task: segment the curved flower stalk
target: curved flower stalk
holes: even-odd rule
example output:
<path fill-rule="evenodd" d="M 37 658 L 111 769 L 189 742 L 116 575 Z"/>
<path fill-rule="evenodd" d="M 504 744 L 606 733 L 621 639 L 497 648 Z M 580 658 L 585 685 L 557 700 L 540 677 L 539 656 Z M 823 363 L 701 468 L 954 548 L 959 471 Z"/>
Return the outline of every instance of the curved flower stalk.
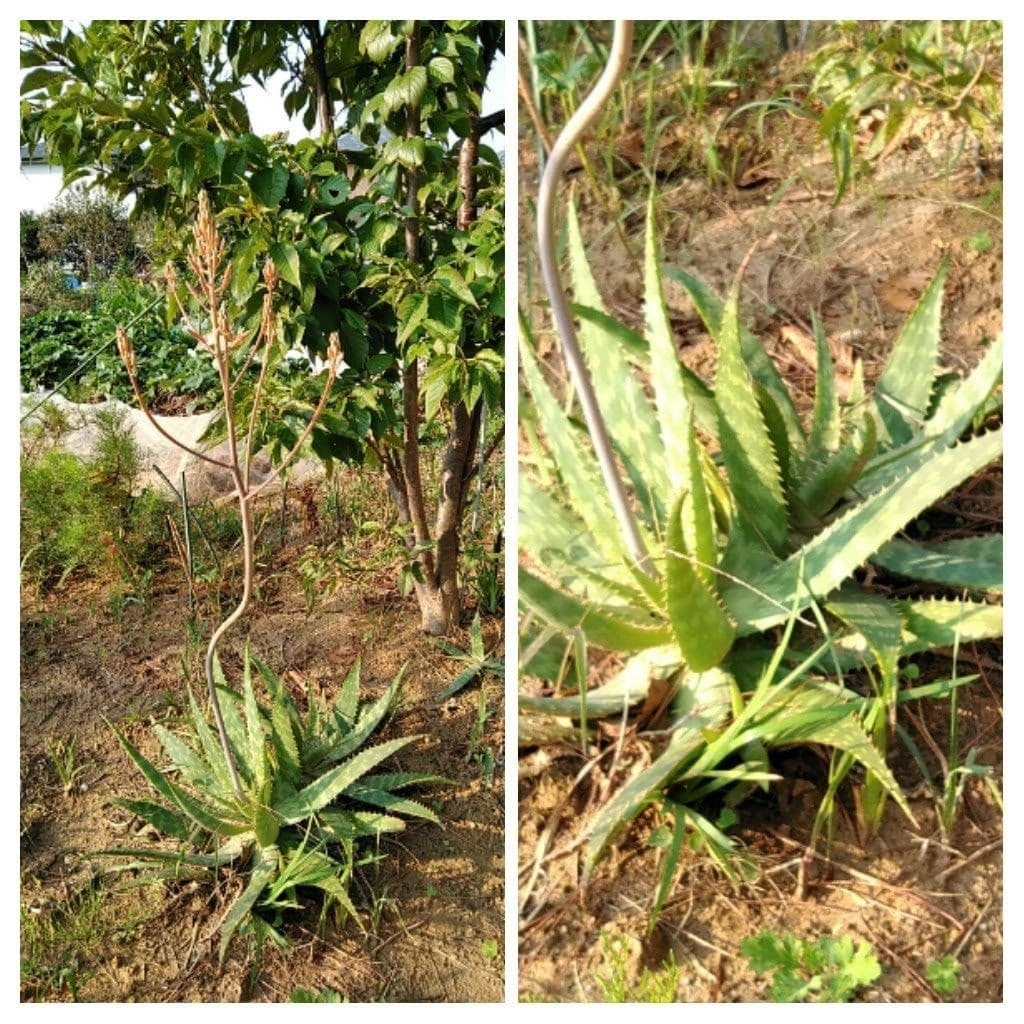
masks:
<path fill-rule="evenodd" d="M 638 566 L 649 576 L 652 572 L 647 551 L 617 470 L 606 424 L 579 346 L 567 298 L 561 281 L 555 250 L 555 204 L 557 189 L 568 157 L 610 97 L 626 69 L 632 46 L 633 24 L 627 21 L 617 21 L 609 61 L 598 82 L 563 129 L 551 150 L 540 185 L 537 216 L 538 249 L 543 281 L 550 300 L 552 315 L 570 377 L 577 393 L 605 485 L 627 548 Z"/>
<path fill-rule="evenodd" d="M 324 410 L 337 374 L 341 356 L 338 333 L 331 334 L 327 356 L 327 373 L 320 400 L 298 440 L 265 480 L 255 487 L 250 484 L 256 422 L 277 325 L 273 302 L 278 280 L 277 269 L 268 258 L 263 271 L 265 291 L 260 325 L 256 333 L 232 330 L 224 300 L 231 281 L 231 266 L 225 266 L 225 248 L 205 192 L 199 194 L 199 212 L 187 260 L 196 282 L 186 282 L 189 291 L 198 304 L 209 313 L 210 330 L 202 332 L 177 300 L 175 269 L 169 264 L 165 275 L 169 295 L 173 296 L 192 336 L 201 349 L 209 353 L 219 374 L 227 435 L 227 458 L 217 458 L 183 443 L 160 425 L 147 405 L 138 380 L 136 355 L 127 332 L 119 325 L 117 329 L 118 347 L 141 411 L 160 434 L 188 454 L 230 472 L 241 519 L 243 550 L 243 591 L 238 605 L 215 629 L 209 641 L 204 666 L 208 694 L 222 748 L 236 796 L 242 797 L 242 788 L 218 698 L 214 670 L 217 647 L 224 635 L 245 613 L 251 600 L 254 572 L 252 506 L 256 496 L 279 476 L 301 449 Z M 258 352 L 261 363 L 243 443 L 235 419 L 235 389 Z M 237 370 L 234 363 L 245 353 Z"/>

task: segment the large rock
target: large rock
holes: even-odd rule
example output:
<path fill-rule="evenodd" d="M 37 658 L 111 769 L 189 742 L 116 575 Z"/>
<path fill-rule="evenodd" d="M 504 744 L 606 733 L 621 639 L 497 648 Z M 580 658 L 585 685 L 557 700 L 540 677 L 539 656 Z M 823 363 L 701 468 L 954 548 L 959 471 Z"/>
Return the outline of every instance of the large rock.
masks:
<path fill-rule="evenodd" d="M 141 454 L 142 472 L 139 479 L 139 486 L 166 491 L 166 483 L 160 478 L 160 472 L 177 487 L 184 471 L 190 498 L 198 500 L 216 500 L 229 497 L 235 492 L 230 472 L 188 454 L 161 434 L 140 410 L 113 399 L 98 404 L 84 405 L 74 404 L 58 394 L 48 399 L 46 403 L 61 412 L 70 428 L 55 435 L 53 444 L 85 460 L 94 457 L 101 432 L 96 415 L 105 410 L 116 410 L 132 434 Z M 200 440 L 210 425 L 216 413 L 209 412 L 186 416 L 155 416 L 157 423 L 173 437 L 193 448 L 223 461 L 227 461 L 227 442 L 206 450 Z M 322 466 L 317 460 L 301 459 L 289 466 L 289 483 L 302 483 L 322 476 Z M 44 407 L 33 413 L 22 425 L 22 448 L 39 444 L 38 431 L 31 428 L 46 423 Z M 252 487 L 258 486 L 271 472 L 271 460 L 261 451 L 254 459 L 250 481 Z M 21 397 L 22 415 L 42 400 L 43 394 L 28 394 Z M 268 487 L 266 493 L 281 488 L 279 479 Z"/>

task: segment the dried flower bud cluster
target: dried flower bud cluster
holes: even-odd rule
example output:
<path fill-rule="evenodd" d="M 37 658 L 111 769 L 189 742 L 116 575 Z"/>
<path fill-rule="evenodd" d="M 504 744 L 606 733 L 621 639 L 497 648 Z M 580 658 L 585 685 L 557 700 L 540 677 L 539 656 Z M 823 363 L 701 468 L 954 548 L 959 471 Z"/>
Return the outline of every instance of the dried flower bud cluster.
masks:
<path fill-rule="evenodd" d="M 137 362 L 133 346 L 124 328 L 120 324 L 117 327 L 117 341 L 119 354 L 128 372 L 130 377 L 135 377 L 137 370 Z"/>
<path fill-rule="evenodd" d="M 335 376 L 344 368 L 344 364 L 338 331 L 333 331 L 329 337 L 329 343 L 327 351 L 327 361 L 329 372 Z"/>
<path fill-rule="evenodd" d="M 274 295 L 279 281 L 279 275 L 276 267 L 272 260 L 268 258 L 264 263 L 263 272 L 263 279 L 266 289 L 263 300 L 262 314 L 260 328 L 260 337 L 268 346 L 273 338 L 275 332 L 276 320 L 274 313 L 273 304 Z"/>

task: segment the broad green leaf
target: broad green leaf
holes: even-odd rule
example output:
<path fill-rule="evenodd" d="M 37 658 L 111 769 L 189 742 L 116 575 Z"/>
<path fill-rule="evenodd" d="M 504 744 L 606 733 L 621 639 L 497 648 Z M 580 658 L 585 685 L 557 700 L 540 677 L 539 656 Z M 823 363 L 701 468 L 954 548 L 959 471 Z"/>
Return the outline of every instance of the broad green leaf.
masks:
<path fill-rule="evenodd" d="M 375 63 L 381 63 L 386 60 L 400 43 L 400 38 L 392 34 L 390 21 L 377 20 L 366 22 L 359 36 L 359 51 L 365 54 Z"/>
<path fill-rule="evenodd" d="M 448 265 L 442 265 L 435 270 L 433 280 L 445 290 L 464 303 L 473 307 L 477 307 L 477 301 L 462 276 L 452 267 Z"/>
<path fill-rule="evenodd" d="M 384 110 L 389 113 L 403 107 L 417 106 L 422 98 L 427 86 L 427 72 L 425 67 L 416 66 L 396 76 L 385 89 L 383 95 Z"/>
<path fill-rule="evenodd" d="M 320 202 L 324 205 L 331 207 L 341 204 L 349 195 L 351 184 L 348 178 L 343 174 L 336 174 L 322 181 L 319 191 Z"/>
<path fill-rule="evenodd" d="M 263 206 L 272 209 L 276 209 L 286 194 L 289 177 L 289 171 L 283 164 L 275 163 L 270 167 L 264 168 L 253 174 L 250 180 L 250 188 L 253 195 Z"/>
<path fill-rule="evenodd" d="M 291 242 L 274 242 L 269 248 L 269 254 L 282 278 L 298 288 L 302 287 L 299 257 L 296 247 Z"/>
<path fill-rule="evenodd" d="M 381 155 L 385 160 L 399 163 L 408 168 L 414 168 L 422 165 L 425 157 L 425 142 L 421 136 L 408 137 L 402 136 L 397 136 L 388 140 Z"/>
<path fill-rule="evenodd" d="M 429 77 L 436 82 L 450 84 L 454 82 L 455 74 L 455 67 L 453 63 L 449 58 L 439 55 L 430 59 L 427 66 Z"/>

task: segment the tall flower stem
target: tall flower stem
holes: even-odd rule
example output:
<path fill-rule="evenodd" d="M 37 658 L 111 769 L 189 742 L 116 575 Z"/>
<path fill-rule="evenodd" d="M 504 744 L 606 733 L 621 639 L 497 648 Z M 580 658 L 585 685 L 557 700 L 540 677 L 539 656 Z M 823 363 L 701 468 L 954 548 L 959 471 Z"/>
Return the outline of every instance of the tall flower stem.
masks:
<path fill-rule="evenodd" d="M 230 329 L 224 301 L 231 279 L 230 263 L 222 270 L 225 252 L 205 191 L 199 196 L 199 212 L 188 260 L 197 282 L 188 284 L 189 291 L 208 314 L 211 327 L 205 334 L 189 321 L 184 309 L 178 304 L 192 337 L 213 359 L 220 380 L 227 435 L 227 459 L 216 458 L 183 443 L 158 423 L 146 404 L 137 374 L 137 362 L 133 346 L 123 327 L 117 329 L 119 351 L 141 411 L 164 437 L 191 456 L 230 471 L 241 520 L 243 560 L 243 591 L 237 607 L 212 631 L 203 665 L 208 696 L 223 753 L 237 798 L 244 799 L 234 751 L 229 741 L 218 696 L 214 672 L 218 645 L 229 629 L 246 613 L 252 596 L 255 570 L 252 506 L 257 494 L 278 478 L 301 449 L 324 410 L 336 377 L 341 355 L 338 333 L 331 334 L 327 354 L 327 377 L 320 400 L 298 440 L 265 480 L 252 488 L 250 478 L 257 418 L 276 328 L 273 300 L 279 278 L 274 264 L 268 260 L 263 271 L 265 290 L 262 319 L 255 337 Z M 240 432 L 235 421 L 235 388 L 261 345 L 262 359 L 245 433 L 244 450 L 239 443 Z M 233 354 L 248 347 L 241 369 L 232 378 Z M 167 270 L 168 292 L 177 300 L 173 267 Z"/>
<path fill-rule="evenodd" d="M 582 102 L 553 145 L 542 177 L 538 199 L 538 247 L 543 281 L 550 300 L 552 315 L 572 383 L 575 388 L 605 484 L 626 545 L 638 567 L 649 574 L 653 572 L 646 549 L 617 468 L 606 425 L 580 349 L 567 297 L 561 281 L 556 255 L 555 206 L 558 186 L 568 157 L 613 93 L 627 67 L 632 47 L 633 25 L 627 21 L 617 21 L 609 60 L 595 87 Z"/>

